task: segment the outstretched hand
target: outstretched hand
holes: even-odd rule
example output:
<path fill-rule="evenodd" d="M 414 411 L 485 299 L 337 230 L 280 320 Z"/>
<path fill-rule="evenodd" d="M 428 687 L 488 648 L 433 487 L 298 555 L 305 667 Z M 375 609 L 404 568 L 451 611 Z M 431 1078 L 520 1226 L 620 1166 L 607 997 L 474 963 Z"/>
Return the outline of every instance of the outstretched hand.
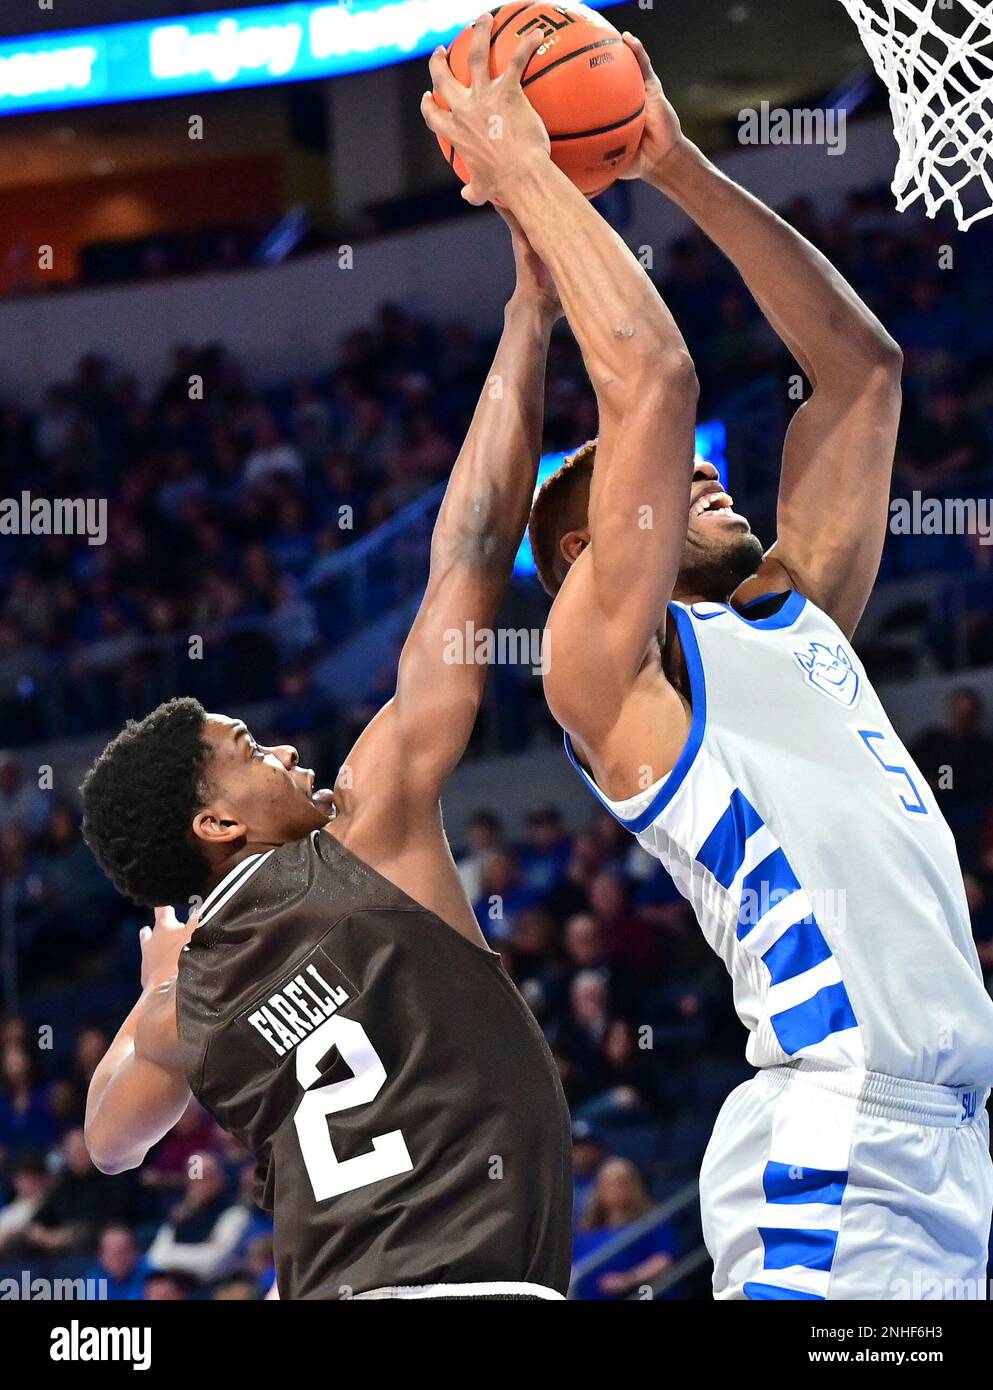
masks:
<path fill-rule="evenodd" d="M 198 924 L 197 914 L 192 914 L 186 923 L 179 921 L 173 907 L 157 907 L 154 913 L 154 926 L 142 928 L 139 934 L 141 953 L 141 983 L 143 991 L 150 992 L 169 984 L 177 974 L 180 953 L 189 940 Z"/>
<path fill-rule="evenodd" d="M 513 189 L 515 178 L 529 157 L 548 157 L 551 145 L 543 123 L 521 88 L 522 73 L 533 54 L 545 40 L 541 31 L 533 31 L 521 41 L 502 75 L 492 78 L 489 71 L 492 14 L 484 14 L 474 25 L 468 56 L 471 85 L 466 87 L 452 74 L 444 47 L 434 50 L 429 66 L 436 96 L 426 91 L 421 102 L 421 113 L 430 130 L 454 146 L 469 171 L 470 180 L 462 190 L 463 199 L 475 205 L 491 202 L 506 205 Z"/>
<path fill-rule="evenodd" d="M 678 115 L 666 96 L 642 42 L 626 30 L 622 40 L 637 58 L 645 84 L 645 126 L 637 154 L 621 177 L 625 179 L 651 179 L 665 159 L 683 139 Z"/>

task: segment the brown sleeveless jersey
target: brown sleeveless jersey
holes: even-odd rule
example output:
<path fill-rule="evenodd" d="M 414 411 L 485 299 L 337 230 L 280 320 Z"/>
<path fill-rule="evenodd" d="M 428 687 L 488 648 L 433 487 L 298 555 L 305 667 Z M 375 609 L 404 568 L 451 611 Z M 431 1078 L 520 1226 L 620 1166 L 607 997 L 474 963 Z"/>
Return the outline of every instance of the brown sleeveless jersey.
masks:
<path fill-rule="evenodd" d="M 332 1299 L 392 1285 L 528 1281 L 565 1292 L 570 1266 L 571 1162 L 569 1115 L 554 1063 L 539 1027 L 494 953 L 474 945 L 388 882 L 327 833 L 321 831 L 241 862 L 211 894 L 180 965 L 177 999 L 179 1030 L 192 1092 L 224 1128 L 243 1141 L 258 1160 L 262 1205 L 274 1212 L 277 1282 L 284 1299 Z"/>

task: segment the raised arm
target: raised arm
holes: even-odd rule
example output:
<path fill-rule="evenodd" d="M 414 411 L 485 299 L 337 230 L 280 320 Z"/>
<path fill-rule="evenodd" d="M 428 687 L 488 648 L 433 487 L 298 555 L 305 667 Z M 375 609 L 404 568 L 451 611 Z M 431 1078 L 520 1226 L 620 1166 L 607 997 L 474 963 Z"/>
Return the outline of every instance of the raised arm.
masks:
<path fill-rule="evenodd" d="M 442 828 L 439 800 L 444 785 L 463 754 L 477 719 L 488 667 L 475 658 L 474 634 L 493 627 L 523 533 L 533 493 L 541 447 L 545 369 L 550 332 L 561 310 L 548 274 L 511 218 L 518 284 L 506 308 L 503 333 L 436 521 L 426 590 L 400 657 L 395 695 L 363 731 L 338 775 L 334 797 L 339 811 L 331 831 L 412 897 L 479 945 L 485 944 L 454 865 Z"/>
<path fill-rule="evenodd" d="M 882 325 L 825 257 L 777 215 L 722 174 L 684 137 L 641 43 L 626 34 L 646 79 L 646 132 L 636 173 L 674 200 L 733 262 L 768 320 L 806 374 L 814 391 L 794 415 L 786 437 L 778 509 L 778 536 L 760 573 L 742 589 L 743 598 L 792 586 L 816 601 L 851 635 L 874 584 L 884 541 L 891 478 L 900 410 L 902 353 Z"/>
<path fill-rule="evenodd" d="M 638 261 L 574 185 L 551 163 L 544 128 L 520 87 L 519 75 L 530 53 L 525 47 L 500 78 L 489 79 L 486 61 L 490 16 L 477 22 L 470 57 L 472 88 L 466 89 L 453 78 L 441 54 L 431 61 L 436 90 L 452 110 L 443 112 L 426 96 L 421 108 L 430 127 L 456 146 L 472 177 L 464 195 L 470 202 L 492 201 L 509 206 L 553 276 L 597 396 L 601 428 L 590 501 L 590 544 L 570 570 L 549 622 L 550 660 L 544 690 L 559 722 L 586 742 L 611 725 L 633 688 L 672 592 L 686 531 L 697 388 L 692 363 L 674 321 Z"/>
<path fill-rule="evenodd" d="M 542 441 L 544 382 L 550 333 L 562 311 L 547 273 L 516 226 L 511 224 L 518 283 L 505 309 L 503 333 L 451 476 L 433 533 L 427 589 L 401 655 L 393 710 L 416 785 L 434 800 L 463 755 L 477 718 L 488 667 L 472 659 L 470 632 L 492 627 L 508 584 L 533 495 Z"/>
<path fill-rule="evenodd" d="M 104 1173 L 116 1173 L 138 1167 L 150 1148 L 175 1125 L 192 1096 L 184 1076 L 179 1050 L 174 994 L 179 954 L 194 929 L 195 921 L 179 924 L 171 907 L 156 909 L 154 928 L 142 928 L 142 993 L 91 1078 L 87 1098 L 84 1132 L 88 1150 L 95 1165 Z"/>
<path fill-rule="evenodd" d="M 402 761 L 390 765 L 394 796 L 398 787 L 416 801 L 435 801 L 465 749 L 477 718 L 487 672 L 486 664 L 472 660 L 471 632 L 490 627 L 496 619 L 526 522 L 541 450 L 545 367 L 551 329 L 561 312 L 549 278 L 517 228 L 512 227 L 518 286 L 506 307 L 503 332 L 464 442 L 454 466 L 434 528 L 426 590 L 400 656 L 395 696 L 372 722 L 347 760 L 357 792 L 369 791 L 359 780 L 368 761 L 378 761 L 391 744 Z"/>

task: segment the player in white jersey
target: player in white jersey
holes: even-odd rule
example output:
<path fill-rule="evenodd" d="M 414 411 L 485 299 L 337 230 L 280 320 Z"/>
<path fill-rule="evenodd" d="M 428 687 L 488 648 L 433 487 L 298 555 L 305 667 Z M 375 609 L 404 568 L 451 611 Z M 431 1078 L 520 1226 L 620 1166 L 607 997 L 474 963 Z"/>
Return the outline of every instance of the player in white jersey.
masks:
<path fill-rule="evenodd" d="M 669 870 L 733 978 L 736 1009 L 749 1032 L 747 1055 L 759 1073 L 732 1094 L 719 1116 L 700 1176 L 703 1220 L 718 1299 L 983 1298 L 993 1190 L 985 1105 L 993 1072 L 993 1004 L 983 987 L 954 843 L 930 790 L 897 737 L 849 643 L 879 569 L 900 407 L 900 351 L 847 284 L 804 238 L 721 174 L 686 140 L 639 43 L 629 40 L 643 67 L 648 118 L 636 173 L 669 195 L 731 259 L 814 388 L 789 425 L 782 466 L 776 543 L 765 553 L 709 465 L 693 465 L 695 383 L 679 333 L 645 276 L 639 285 L 620 248 L 595 304 L 565 290 L 566 269 L 542 243 L 598 394 L 601 433 L 547 483 L 535 504 L 530 531 L 539 574 L 555 600 L 549 620 L 546 694 L 574 761 L 597 796 Z M 591 349 L 594 316 L 612 326 L 616 346 L 606 358 Z"/>

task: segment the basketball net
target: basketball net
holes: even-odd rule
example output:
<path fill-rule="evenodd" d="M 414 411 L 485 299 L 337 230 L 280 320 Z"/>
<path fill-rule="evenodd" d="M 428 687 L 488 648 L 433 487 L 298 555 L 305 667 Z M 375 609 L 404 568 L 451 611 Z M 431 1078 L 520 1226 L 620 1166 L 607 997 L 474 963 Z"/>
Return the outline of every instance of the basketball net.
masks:
<path fill-rule="evenodd" d="M 942 206 L 950 203 L 961 230 L 993 212 L 993 4 L 976 0 L 840 0 L 856 24 L 877 72 L 887 87 L 900 156 L 892 186 L 900 212 L 923 195 L 928 217 L 934 217 Z"/>

